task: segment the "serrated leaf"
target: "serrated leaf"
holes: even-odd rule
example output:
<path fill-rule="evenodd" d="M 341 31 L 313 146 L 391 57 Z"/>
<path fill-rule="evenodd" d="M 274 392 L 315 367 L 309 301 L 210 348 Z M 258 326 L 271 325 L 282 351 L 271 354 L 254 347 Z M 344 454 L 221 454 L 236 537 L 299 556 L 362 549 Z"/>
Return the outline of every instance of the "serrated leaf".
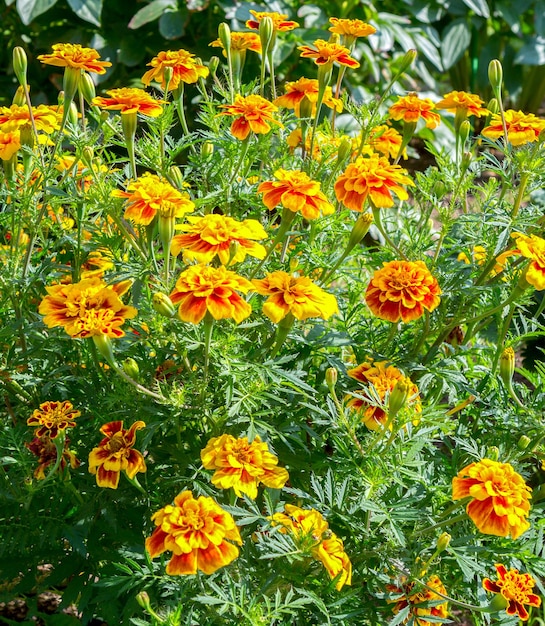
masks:
<path fill-rule="evenodd" d="M 485 18 L 490 18 L 490 10 L 486 1 L 487 0 L 463 0 L 464 4 L 478 15 Z"/>
<path fill-rule="evenodd" d="M 24 25 L 30 24 L 30 22 L 56 4 L 57 0 L 17 0 L 16 5 L 17 12 L 19 15 Z"/>
<path fill-rule="evenodd" d="M 167 9 L 176 9 L 176 3 L 172 0 L 153 0 L 152 2 L 141 9 L 132 17 L 128 24 L 128 28 L 132 29 L 136 29 L 159 18 Z"/>
<path fill-rule="evenodd" d="M 97 26 L 101 26 L 101 22 L 102 0 L 68 0 L 69 5 L 76 15 L 82 19 Z"/>
<path fill-rule="evenodd" d="M 470 45 L 471 39 L 471 32 L 469 27 L 465 20 L 456 20 L 447 27 L 444 32 L 441 44 L 441 52 L 444 69 L 448 69 L 454 65 L 460 58 Z"/>
<path fill-rule="evenodd" d="M 165 39 L 170 40 L 178 39 L 184 35 L 185 31 L 185 25 L 187 18 L 187 11 L 183 9 L 175 11 L 167 11 L 162 14 L 159 20 L 159 32 Z"/>

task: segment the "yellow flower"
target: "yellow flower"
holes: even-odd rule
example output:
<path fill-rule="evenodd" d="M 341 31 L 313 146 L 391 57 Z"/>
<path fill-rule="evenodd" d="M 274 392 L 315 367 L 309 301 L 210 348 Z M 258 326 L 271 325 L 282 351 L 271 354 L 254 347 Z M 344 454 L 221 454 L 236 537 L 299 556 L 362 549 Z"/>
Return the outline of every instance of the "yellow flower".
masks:
<path fill-rule="evenodd" d="M 52 45 L 53 53 L 41 55 L 37 57 L 42 63 L 59 67 L 65 67 L 82 70 L 93 73 L 102 74 L 106 72 L 106 68 L 112 65 L 110 62 L 99 60 L 100 56 L 98 52 L 91 48 L 82 47 L 80 44 L 60 44 Z"/>
<path fill-rule="evenodd" d="M 246 97 L 236 94 L 234 104 L 222 105 L 220 106 L 226 110 L 218 115 L 226 115 L 235 117 L 231 127 L 231 132 L 233 136 L 240 140 L 245 140 L 248 136 L 250 132 L 261 134 L 265 134 L 269 132 L 271 123 L 284 127 L 281 123 L 273 118 L 273 114 L 278 110 L 275 105 L 258 95 L 253 94 Z"/>
<path fill-rule="evenodd" d="M 263 18 L 268 17 L 272 20 L 274 32 L 279 31 L 283 32 L 293 30 L 300 25 L 296 22 L 287 20 L 288 15 L 275 12 L 260 12 L 253 10 L 249 10 L 255 19 L 246 20 L 246 27 L 258 31 L 260 23 Z"/>
<path fill-rule="evenodd" d="M 295 128 L 290 133 L 286 139 L 286 143 L 290 149 L 291 154 L 300 145 L 302 149 L 303 139 L 301 128 Z M 316 139 L 313 143 L 312 148 L 312 158 L 316 160 L 320 159 L 321 153 L 320 146 L 322 143 L 321 139 L 325 139 L 322 133 L 321 134 L 318 130 L 316 134 Z M 306 132 L 305 141 L 305 152 L 310 154 L 311 144 L 311 134 Z"/>
<path fill-rule="evenodd" d="M 440 602 L 442 598 L 438 593 L 446 595 L 446 590 L 442 582 L 438 576 L 432 574 L 426 582 L 427 587 L 424 587 L 415 582 L 405 583 L 400 586 L 392 585 L 386 585 L 388 591 L 398 596 L 389 602 L 396 602 L 393 611 L 395 615 L 409 606 L 409 613 L 402 623 L 405 624 L 409 622 L 415 626 L 433 626 L 437 623 L 434 618 L 438 618 L 444 620 L 448 617 L 448 602 Z M 432 620 L 425 619 L 429 616 Z"/>
<path fill-rule="evenodd" d="M 524 480 L 509 463 L 501 463 L 488 459 L 484 459 L 479 462 L 472 463 L 462 469 L 452 481 L 453 495 L 453 500 L 472 497 L 466 508 L 468 515 L 482 533 L 505 537 L 510 536 L 515 540 L 531 526 L 527 520 L 530 508 L 531 489 L 527 486 Z"/>
<path fill-rule="evenodd" d="M 375 33 L 376 33 L 376 28 L 369 24 L 357 19 L 345 19 L 332 17 L 328 20 L 334 25 L 329 28 L 330 32 L 343 36 L 347 36 L 351 38 L 366 37 Z"/>
<path fill-rule="evenodd" d="M 247 254 L 262 260 L 266 253 L 265 247 L 255 241 L 267 238 L 266 232 L 257 220 L 249 219 L 240 222 L 228 216 L 213 214 L 209 214 L 202 217 L 188 216 L 188 224 L 182 224 L 176 228 L 185 232 L 174 236 L 171 245 L 171 252 L 175 257 L 183 250 L 188 259 L 194 259 L 201 263 L 210 263 L 216 255 L 224 266 L 244 261 Z M 233 245 L 237 247 L 233 254 Z"/>
<path fill-rule="evenodd" d="M 6 132 L 18 130 L 24 127 L 30 127 L 31 121 L 30 113 L 27 105 L 19 106 L 13 104 L 9 107 L 0 107 L 0 127 L 2 132 Z M 62 117 L 62 112 L 59 107 L 53 106 L 40 105 L 37 107 L 32 107 L 32 114 L 37 130 L 45 133 L 50 134 L 59 129 Z"/>
<path fill-rule="evenodd" d="M 290 313 L 298 320 L 304 320 L 311 317 L 319 317 L 323 319 L 327 319 L 339 311 L 335 297 L 321 289 L 307 277 L 302 276 L 298 277 L 292 276 L 283 271 L 279 270 L 268 274 L 264 279 L 253 279 L 252 282 L 258 294 L 269 296 L 263 306 L 263 313 L 276 324 Z"/>
<path fill-rule="evenodd" d="M 282 489 L 289 477 L 287 470 L 277 466 L 278 458 L 269 451 L 267 443 L 261 442 L 259 435 L 250 443 L 247 437 L 237 439 L 231 435 L 225 434 L 219 437 L 212 438 L 201 452 L 201 460 L 205 469 L 213 469 L 212 483 L 218 488 L 225 489 L 233 488 L 235 493 L 239 498 L 244 493 L 252 499 L 257 497 L 259 483 L 271 488 Z"/>
<path fill-rule="evenodd" d="M 365 299 L 373 314 L 382 319 L 394 323 L 401 320 L 405 323 L 418 319 L 424 314 L 424 310 L 431 312 L 439 305 L 441 292 L 437 281 L 429 271 L 423 261 L 392 261 L 383 263 L 383 267 L 375 272 L 366 290 Z"/>
<path fill-rule="evenodd" d="M 511 235 L 516 239 L 517 250 L 514 252 L 532 260 L 525 272 L 525 278 L 527 282 L 538 290 L 545 290 L 545 240 L 535 235 L 528 236 L 521 233 L 516 232 Z"/>
<path fill-rule="evenodd" d="M 261 41 L 259 35 L 253 32 L 235 32 L 231 31 L 230 36 L 230 46 L 231 52 L 243 52 L 249 49 L 260 54 L 262 53 Z M 212 47 L 221 47 L 223 55 L 227 57 L 227 54 L 220 39 L 219 38 L 208 44 Z"/>
<path fill-rule="evenodd" d="M 402 143 L 402 135 L 395 129 L 386 125 L 380 125 L 372 129 L 369 138 L 369 143 L 372 150 L 385 156 L 394 159 L 396 158 Z M 404 159 L 408 158 L 406 150 L 405 148 L 402 155 Z"/>
<path fill-rule="evenodd" d="M 409 388 L 407 405 L 413 416 L 413 422 L 417 422 L 422 410 L 418 387 L 398 369 L 386 361 L 368 361 L 348 370 L 346 375 L 362 383 L 372 386 L 375 393 L 381 401 L 385 401 L 387 395 L 389 396 L 400 380 L 404 381 Z M 379 405 L 373 403 L 370 396 L 368 400 L 361 397 L 352 397 L 347 401 L 347 406 L 361 414 L 363 423 L 371 430 L 377 430 L 388 422 L 388 412 Z M 365 389 L 356 390 L 355 394 L 368 397 Z"/>
<path fill-rule="evenodd" d="M 271 518 L 273 525 L 281 525 L 280 533 L 291 533 L 298 548 L 323 563 L 329 575 L 332 579 L 339 577 L 335 588 L 340 591 L 345 584 L 351 585 L 352 566 L 349 558 L 344 549 L 342 540 L 329 530 L 328 523 L 319 512 L 313 509 L 307 510 L 286 503 L 283 513 L 275 513 Z"/>
<path fill-rule="evenodd" d="M 195 55 L 185 50 L 181 49 L 176 51 L 161 51 L 147 65 L 152 68 L 145 73 L 141 80 L 146 87 L 153 81 L 159 82 L 164 91 L 166 84 L 164 73 L 165 68 L 172 68 L 172 76 L 169 82 L 169 91 L 177 89 L 180 83 L 185 83 L 189 84 L 197 82 L 199 78 L 205 78 L 210 73 L 207 67 L 197 62 Z"/>
<path fill-rule="evenodd" d="M 414 185 L 406 170 L 395 164 L 390 164 L 387 158 L 372 152 L 369 156 L 359 156 L 355 162 L 349 164 L 345 170 L 337 179 L 334 188 L 337 199 L 350 209 L 358 211 L 362 211 L 365 203 L 369 197 L 374 206 L 381 208 L 394 206 L 393 192 L 402 200 L 406 200 L 409 194 L 401 185 Z"/>
<path fill-rule="evenodd" d="M 89 473 L 96 475 L 97 486 L 117 489 L 121 471 L 124 471 L 129 479 L 133 479 L 138 472 L 146 472 L 147 468 L 142 454 L 132 448 L 136 442 L 136 431 L 145 427 L 145 422 L 137 421 L 128 429 L 123 429 L 123 421 L 114 421 L 101 426 L 100 431 L 105 437 L 100 441 L 99 445 L 89 453 Z"/>
<path fill-rule="evenodd" d="M 503 271 L 509 257 L 517 254 L 517 251 L 509 250 L 502 253 L 496 257 L 496 264 L 489 274 L 493 277 Z M 486 250 L 483 246 L 477 245 L 473 247 L 472 256 L 472 260 L 480 266 L 484 265 L 488 259 L 488 255 Z M 467 264 L 472 263 L 464 251 L 458 254 L 457 260 L 465 262 Z"/>
<path fill-rule="evenodd" d="M 76 180 L 79 187 L 85 191 L 90 189 L 95 178 L 92 171 L 80 160 L 73 155 L 55 155 L 56 162 L 55 169 L 64 174 L 65 172 L 70 171 L 70 177 Z M 109 170 L 107 166 L 103 164 L 94 164 L 93 166 L 96 173 L 107 173 Z"/>
<path fill-rule="evenodd" d="M 124 281 L 115 285 L 107 285 L 98 277 L 84 279 L 77 283 L 64 285 L 60 284 L 46 287 L 47 294 L 39 305 L 39 313 L 44 316 L 44 323 L 49 327 L 62 326 L 68 334 L 75 338 L 84 338 L 103 335 L 113 338 L 119 338 L 125 334 L 120 327 L 126 320 L 136 316 L 137 310 L 130 306 L 124 305 L 120 298 L 130 287 L 132 281 Z"/>
<path fill-rule="evenodd" d="M 452 113 L 456 113 L 461 110 L 468 116 L 473 115 L 479 117 L 488 113 L 487 109 L 483 107 L 484 101 L 477 95 L 462 91 L 451 91 L 443 97 L 444 98 L 435 104 L 435 109 L 445 109 Z"/>
<path fill-rule="evenodd" d="M 81 279 L 87 279 L 95 276 L 101 279 L 106 271 L 111 269 L 115 266 L 112 260 L 110 251 L 105 249 L 98 249 L 96 250 L 90 251 L 80 267 L 80 273 Z"/>
<path fill-rule="evenodd" d="M 316 113 L 318 95 L 319 87 L 317 79 L 309 79 L 303 77 L 295 81 L 285 83 L 285 95 L 279 97 L 274 100 L 275 105 L 291 109 L 293 109 L 297 117 L 301 116 L 300 109 L 302 101 L 306 98 L 312 105 L 312 116 L 314 117 Z M 341 100 L 333 97 L 331 87 L 326 86 L 322 103 L 340 113 L 343 108 Z"/>
<path fill-rule="evenodd" d="M 509 109 L 504 112 L 505 123 L 507 130 L 508 140 L 513 146 L 517 146 L 536 141 L 541 133 L 545 128 L 545 120 L 537 117 L 533 114 L 526 114 L 521 111 L 517 111 Z M 494 114 L 489 125 L 481 131 L 482 135 L 491 139 L 497 139 L 504 136 L 502 120 L 500 114 Z"/>
<path fill-rule="evenodd" d="M 50 466 L 54 466 L 57 460 L 57 447 L 50 436 L 44 435 L 40 437 L 36 437 L 29 443 L 25 443 L 25 447 L 38 458 L 39 463 L 34 472 L 34 477 L 38 480 L 44 480 L 46 477 L 45 470 Z M 69 449 L 70 440 L 66 436 L 59 466 L 60 473 L 63 473 L 68 464 L 73 469 L 79 467 L 80 462 L 76 457 L 75 453 Z"/>
<path fill-rule="evenodd" d="M 19 131 L 11 131 L 9 132 L 0 132 L 0 158 L 4 161 L 8 161 L 20 150 L 21 146 L 20 135 Z"/>
<path fill-rule="evenodd" d="M 252 284 L 246 279 L 227 269 L 223 266 L 216 268 L 201 264 L 189 267 L 181 273 L 170 296 L 172 303 L 180 305 L 178 314 L 181 320 L 192 323 L 197 324 L 203 319 L 208 311 L 214 319 L 233 318 L 238 324 L 251 314 L 251 305 L 239 295 L 237 291 L 245 293 L 252 288 Z"/>
<path fill-rule="evenodd" d="M 163 109 L 161 105 L 163 101 L 156 100 L 144 90 L 137 88 L 120 88 L 105 91 L 111 97 L 94 97 L 91 104 L 107 110 L 117 110 L 123 115 L 139 113 L 149 117 L 157 117 L 162 114 Z"/>
<path fill-rule="evenodd" d="M 290 171 L 279 168 L 274 174 L 278 181 L 266 181 L 260 184 L 257 189 L 257 193 L 263 193 L 263 202 L 270 211 L 279 204 L 293 212 L 301 212 L 304 218 L 308 220 L 318 219 L 322 215 L 328 215 L 334 213 L 334 207 L 328 200 L 320 188 L 320 183 L 311 179 L 304 171 Z"/>
<path fill-rule="evenodd" d="M 499 595 L 503 601 L 507 614 L 512 616 L 517 615 L 519 619 L 525 621 L 529 618 L 529 614 L 525 606 L 541 607 L 541 598 L 532 592 L 535 585 L 535 581 L 532 576 L 526 573 L 521 575 L 518 569 L 513 569 L 507 570 L 503 564 L 496 564 L 495 567 L 498 575 L 498 579 L 494 581 L 488 578 L 483 578 L 483 586 L 485 590 Z"/>
<path fill-rule="evenodd" d="M 161 180 L 158 176 L 146 171 L 142 176 L 128 184 L 127 191 L 115 190 L 110 194 L 114 197 L 126 198 L 126 208 L 124 216 L 126 220 L 131 220 L 138 224 L 146 225 L 150 224 L 156 215 L 165 218 L 172 218 L 181 217 L 186 213 L 193 211 L 195 207 L 194 203 L 190 200 L 187 194 L 181 192 L 165 180 Z"/>
<path fill-rule="evenodd" d="M 73 404 L 69 401 L 48 401 L 41 404 L 39 409 L 34 410 L 31 417 L 27 419 L 27 425 L 38 427 L 34 435 L 39 438 L 46 436 L 54 440 L 59 433 L 76 425 L 74 420 L 81 415 L 81 412 L 73 409 Z"/>
<path fill-rule="evenodd" d="M 406 123 L 417 123 L 420 118 L 424 120 L 428 128 L 435 129 L 439 124 L 441 119 L 439 114 L 432 111 L 435 106 L 434 102 L 428 98 L 419 98 L 414 92 L 406 96 L 399 97 L 397 102 L 389 108 L 389 113 L 392 119 L 397 120 L 402 120 Z"/>
<path fill-rule="evenodd" d="M 224 510 L 210 497 L 200 496 L 195 500 L 190 490 L 185 490 L 174 499 L 174 504 L 165 506 L 151 517 L 156 526 L 151 536 L 146 539 L 145 547 L 152 559 L 166 551 L 173 553 L 166 567 L 166 573 L 172 575 L 185 575 L 196 574 L 199 570 L 209 575 L 230 563 L 238 557 L 240 551 L 232 542 L 242 545 L 242 539 L 232 516 Z"/>
<path fill-rule="evenodd" d="M 337 43 L 330 42 L 322 39 L 318 39 L 313 42 L 314 48 L 307 46 L 303 46 L 297 47 L 301 52 L 301 58 L 312 58 L 317 65 L 330 65 L 337 63 L 354 69 L 359 67 L 360 63 L 350 56 L 349 49 Z"/>

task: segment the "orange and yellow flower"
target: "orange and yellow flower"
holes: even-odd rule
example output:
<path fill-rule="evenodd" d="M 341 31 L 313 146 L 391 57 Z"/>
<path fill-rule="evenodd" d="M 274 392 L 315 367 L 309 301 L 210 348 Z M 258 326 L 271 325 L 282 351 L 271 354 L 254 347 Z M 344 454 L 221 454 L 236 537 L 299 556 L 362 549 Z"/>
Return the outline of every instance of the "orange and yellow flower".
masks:
<path fill-rule="evenodd" d="M 369 144 L 373 151 L 374 151 L 392 159 L 397 158 L 403 139 L 401 134 L 395 129 L 386 125 L 379 125 L 372 130 L 369 136 Z M 402 155 L 404 159 L 408 158 L 406 150 L 404 148 Z"/>
<path fill-rule="evenodd" d="M 208 76 L 209 72 L 208 68 L 197 61 L 195 55 L 185 50 L 181 49 L 176 51 L 161 51 L 146 65 L 151 66 L 150 70 L 146 71 L 141 80 L 146 87 L 153 81 L 160 83 L 163 90 L 166 88 L 165 71 L 166 68 L 172 68 L 172 76 L 169 82 L 169 91 L 177 89 L 180 83 L 196 83 L 200 78 L 204 78 Z"/>
<path fill-rule="evenodd" d="M 137 421 L 128 429 L 123 429 L 123 421 L 114 421 L 101 426 L 100 431 L 104 436 L 97 447 L 92 450 L 89 455 L 89 472 L 96 476 L 96 482 L 99 487 L 117 489 L 121 471 L 125 472 L 128 478 L 132 480 L 136 474 L 147 470 L 143 455 L 132 447 L 136 442 L 136 431 L 145 427 L 145 422 Z"/>
<path fill-rule="evenodd" d="M 17 130 L 31 125 L 31 118 L 29 110 L 26 105 L 20 106 L 13 104 L 9 107 L 0 107 L 0 131 L 7 132 Z M 36 107 L 32 107 L 32 115 L 38 132 L 42 131 L 47 134 L 51 134 L 60 128 L 62 116 L 62 110 L 56 106 L 40 105 Z"/>
<path fill-rule="evenodd" d="M 318 39 L 313 42 L 314 48 L 310 46 L 301 46 L 297 49 L 301 51 L 301 57 L 314 59 L 314 62 L 318 65 L 331 65 L 335 63 L 355 69 L 359 67 L 360 63 L 350 55 L 349 49 L 337 43 L 331 42 L 322 39 Z"/>
<path fill-rule="evenodd" d="M 334 213 L 334 208 L 320 188 L 320 183 L 311 179 L 304 171 L 291 171 L 280 168 L 274 174 L 278 181 L 265 181 L 258 186 L 257 192 L 263 194 L 263 202 L 270 211 L 280 204 L 294 213 L 300 212 L 306 220 L 318 219 L 322 215 L 328 215 Z"/>
<path fill-rule="evenodd" d="M 428 98 L 420 98 L 413 92 L 406 96 L 399 97 L 397 102 L 390 107 L 389 112 L 391 118 L 398 121 L 402 120 L 406 123 L 412 123 L 416 124 L 421 118 L 425 121 L 427 127 L 434 130 L 439 124 L 441 119 L 439 114 L 431 110 L 435 108 L 434 102 Z"/>
<path fill-rule="evenodd" d="M 407 401 L 406 405 L 412 414 L 413 422 L 418 422 L 422 410 L 418 387 L 397 368 L 386 361 L 368 361 L 346 371 L 347 375 L 355 380 L 373 388 L 373 395 L 368 394 L 364 389 L 354 391 L 356 395 L 351 397 L 347 402 L 347 406 L 361 414 L 363 423 L 371 430 L 377 430 L 386 425 L 389 419 L 387 408 L 387 399 L 400 380 L 404 381 L 408 387 Z M 372 401 L 374 395 L 378 396 L 379 403 Z"/>
<path fill-rule="evenodd" d="M 282 128 L 283 126 L 280 122 L 274 119 L 273 114 L 279 109 L 272 103 L 258 95 L 254 94 L 244 97 L 239 94 L 236 94 L 234 104 L 220 105 L 225 111 L 218 115 L 226 115 L 235 117 L 231 125 L 231 132 L 234 137 L 240 140 L 245 140 L 251 132 L 259 134 L 266 134 L 271 130 L 270 124 L 275 124 Z"/>
<path fill-rule="evenodd" d="M 119 88 L 106 91 L 109 97 L 94 97 L 91 104 L 107 110 L 120 111 L 121 115 L 126 115 L 139 113 L 146 116 L 154 118 L 160 116 L 163 110 L 161 101 L 156 100 L 144 90 L 137 88 Z"/>
<path fill-rule="evenodd" d="M 434 104 L 436 109 L 445 109 L 449 112 L 454 113 L 461 111 L 465 113 L 465 116 L 475 116 L 480 117 L 488 113 L 487 109 L 483 108 L 484 102 L 480 97 L 474 94 L 463 91 L 452 91 L 444 95 L 443 99 Z"/>
<path fill-rule="evenodd" d="M 0 159 L 4 161 L 9 161 L 21 148 L 20 131 L 15 130 L 8 132 L 0 132 Z"/>
<path fill-rule="evenodd" d="M 126 198 L 126 209 L 124 215 L 125 219 L 134 221 L 136 224 L 149 225 L 156 215 L 163 218 L 174 218 L 181 217 L 187 213 L 193 211 L 195 207 L 194 203 L 189 199 L 188 195 L 180 191 L 165 180 L 161 180 L 157 175 L 146 171 L 142 176 L 128 184 L 127 191 L 115 190 L 111 192 L 112 197 Z"/>
<path fill-rule="evenodd" d="M 254 32 L 240 32 L 232 31 L 230 34 L 230 48 L 231 52 L 236 53 L 244 52 L 249 49 L 260 54 L 262 53 L 262 47 L 260 38 L 258 34 Z M 227 53 L 223 47 L 223 44 L 219 38 L 208 44 L 212 47 L 221 47 L 223 55 L 227 57 Z"/>
<path fill-rule="evenodd" d="M 394 206 L 393 193 L 403 200 L 408 199 L 408 193 L 402 185 L 414 185 L 412 179 L 407 175 L 407 171 L 396 164 L 391 164 L 386 157 L 374 153 L 358 157 L 355 162 L 349 164 L 345 170 L 336 180 L 334 188 L 337 199 L 350 209 L 362 212 L 368 197 L 375 207 L 382 208 Z"/>
<path fill-rule="evenodd" d="M 237 291 L 246 293 L 253 287 L 251 282 L 222 266 L 216 268 L 201 264 L 189 267 L 181 273 L 171 294 L 170 298 L 173 304 L 179 304 L 178 314 L 181 320 L 192 323 L 197 324 L 204 318 L 207 312 L 216 320 L 228 318 L 233 318 L 238 324 L 251 314 L 251 305 L 239 295 Z"/>
<path fill-rule="evenodd" d="M 507 614 L 513 616 L 517 615 L 519 619 L 525 621 L 530 617 L 525 605 L 532 607 L 541 607 L 541 598 L 533 592 L 535 581 L 533 577 L 528 573 L 520 574 L 518 569 L 513 569 L 507 570 L 503 564 L 495 564 L 498 577 L 496 581 L 489 578 L 483 578 L 483 586 L 485 590 L 497 594 L 502 599 L 496 604 L 504 606 Z"/>
<path fill-rule="evenodd" d="M 253 500 L 257 497 L 259 483 L 269 488 L 280 489 L 284 486 L 289 477 L 287 470 L 278 466 L 278 458 L 270 452 L 267 443 L 262 442 L 258 435 L 250 444 L 247 437 L 237 438 L 227 434 L 218 437 L 212 438 L 201 452 L 201 460 L 205 469 L 215 470 L 211 480 L 214 485 L 222 489 L 233 488 L 235 493 L 240 498 L 244 493 Z"/>
<path fill-rule="evenodd" d="M 103 74 L 107 71 L 105 70 L 113 64 L 107 61 L 99 61 L 100 55 L 95 49 L 83 47 L 79 44 L 61 43 L 52 46 L 53 54 L 44 54 L 37 57 L 42 63 L 59 67 L 65 67 L 82 70 L 92 73 Z"/>
<path fill-rule="evenodd" d="M 531 490 L 526 484 L 524 480 L 509 463 L 502 463 L 486 459 L 465 466 L 452 481 L 453 495 L 453 501 L 468 497 L 472 498 L 466 508 L 469 516 L 482 533 L 516 539 L 531 526 L 527 520 L 530 509 Z"/>
<path fill-rule="evenodd" d="M 252 280 L 255 290 L 261 295 L 268 296 L 263 308 L 263 313 L 276 324 L 289 314 L 299 320 L 303 320 L 313 317 L 326 319 L 339 312 L 336 298 L 319 287 L 309 278 L 304 276 L 296 277 L 280 270 L 268 274 L 265 278 Z"/>
<path fill-rule="evenodd" d="M 137 310 L 130 306 L 124 305 L 120 298 L 131 286 L 131 280 L 124 281 L 114 285 L 107 285 L 97 276 L 81 280 L 77 283 L 52 285 L 46 288 L 48 295 L 44 297 L 39 306 L 39 313 L 44 316 L 44 322 L 49 328 L 60 326 L 71 336 L 75 338 L 84 338 L 104 335 L 111 338 L 118 338 L 124 336 L 124 332 L 120 327 L 126 320 L 136 316 Z"/>
<path fill-rule="evenodd" d="M 25 443 L 26 448 L 37 457 L 39 462 L 34 471 L 34 477 L 38 480 L 44 480 L 46 477 L 45 470 L 50 466 L 54 466 L 57 460 L 57 447 L 54 441 L 46 434 L 41 437 L 36 437 L 29 443 Z M 61 474 L 69 466 L 73 469 L 79 468 L 80 463 L 74 452 L 69 449 L 70 440 L 67 436 L 64 441 L 64 445 L 58 470 Z"/>
<path fill-rule="evenodd" d="M 446 595 L 446 590 L 442 582 L 438 576 L 433 575 L 428 578 L 425 587 L 415 582 L 404 583 L 400 586 L 394 585 L 386 585 L 388 591 L 396 596 L 396 597 L 388 602 L 396 602 L 393 611 L 396 615 L 401 611 L 409 607 L 409 611 L 407 616 L 402 623 L 404 624 L 409 622 L 415 626 L 433 626 L 438 623 L 434 618 L 438 618 L 444 621 L 448 616 L 448 605 L 447 601 L 441 602 L 443 598 L 438 594 Z"/>
<path fill-rule="evenodd" d="M 319 560 L 325 567 L 329 575 L 333 579 L 337 578 L 336 589 L 341 590 L 344 585 L 351 585 L 352 566 L 349 558 L 345 551 L 342 540 L 330 530 L 327 522 L 319 512 L 313 509 L 302 509 L 294 505 L 286 504 L 283 513 L 274 513 L 271 519 L 273 525 L 281 525 L 280 532 L 291 534 L 298 548 L 304 553 L 308 553 L 315 559 Z"/>
<path fill-rule="evenodd" d="M 274 32 L 279 31 L 283 32 L 293 30 L 300 25 L 296 22 L 287 20 L 288 15 L 275 12 L 259 12 L 251 9 L 250 12 L 255 19 L 246 20 L 246 27 L 257 31 L 263 18 L 267 17 L 272 20 Z"/>
<path fill-rule="evenodd" d="M 473 247 L 472 253 L 472 262 L 464 251 L 458 254 L 457 260 L 462 261 L 467 264 L 474 262 L 480 266 L 484 265 L 488 259 L 488 255 L 486 250 L 483 246 L 477 245 Z M 518 252 L 514 250 L 508 250 L 496 256 L 496 264 L 490 272 L 490 276 L 495 276 L 504 270 L 509 257 L 516 255 Z"/>
<path fill-rule="evenodd" d="M 514 252 L 532 260 L 524 273 L 525 280 L 536 289 L 541 290 L 545 289 L 545 240 L 535 235 L 528 236 L 521 233 L 516 232 L 511 235 L 515 238 L 517 248 Z"/>
<path fill-rule="evenodd" d="M 186 257 L 191 260 L 195 260 L 200 263 L 209 263 L 217 256 L 221 264 L 225 266 L 243 261 L 249 255 L 262 260 L 266 253 L 265 247 L 256 241 L 267 238 L 266 232 L 257 220 L 249 219 L 240 222 L 230 217 L 211 213 L 202 217 L 188 216 L 188 224 L 182 224 L 176 228 L 184 233 L 173 236 L 171 247 L 171 252 L 175 257 L 183 250 Z M 236 245 L 234 253 L 232 247 Z"/>
<path fill-rule="evenodd" d="M 305 98 L 310 102 L 312 107 L 311 112 L 313 118 L 316 112 L 319 89 L 318 80 L 303 77 L 295 81 L 285 83 L 285 94 L 275 99 L 274 104 L 278 106 L 293 109 L 297 117 L 301 117 L 301 103 Z M 338 113 L 342 112 L 343 106 L 341 100 L 333 97 L 331 87 L 326 86 L 323 98 L 323 104 L 337 111 Z"/>
<path fill-rule="evenodd" d="M 351 38 L 367 37 L 372 34 L 376 33 L 376 28 L 373 26 L 359 19 L 348 19 L 332 17 L 328 19 L 332 25 L 328 30 L 332 33 Z"/>
<path fill-rule="evenodd" d="M 38 409 L 35 409 L 32 414 L 27 420 L 27 425 L 36 427 L 35 436 L 39 438 L 46 436 L 54 440 L 59 434 L 69 428 L 76 426 L 75 419 L 81 415 L 80 410 L 74 410 L 72 403 L 69 401 L 48 401 L 41 404 Z"/>
<path fill-rule="evenodd" d="M 540 119 L 531 113 L 527 114 L 522 112 L 509 109 L 504 112 L 505 123 L 507 131 L 508 141 L 514 146 L 518 146 L 536 141 L 543 130 L 545 130 L 545 119 Z M 502 120 L 500 114 L 494 114 L 489 125 L 482 130 L 481 134 L 486 137 L 492 139 L 497 139 L 504 136 L 504 132 Z"/>
<path fill-rule="evenodd" d="M 431 312 L 439 305 L 441 291 L 437 281 L 429 271 L 423 261 L 391 261 L 383 263 L 383 267 L 375 272 L 366 290 L 365 299 L 373 314 L 382 319 L 394 323 L 401 320 L 405 323 L 418 319 L 423 315 L 425 310 Z"/>
<path fill-rule="evenodd" d="M 152 517 L 156 527 L 151 536 L 146 539 L 145 547 L 152 559 L 168 550 L 173 553 L 166 567 L 166 573 L 172 575 L 190 575 L 201 571 L 207 574 L 211 574 L 235 560 L 239 554 L 239 548 L 231 542 L 242 545 L 242 539 L 232 516 L 224 510 L 210 497 L 199 496 L 196 500 L 190 490 L 186 490 L 177 495 L 172 505 L 168 505 L 156 512 Z"/>

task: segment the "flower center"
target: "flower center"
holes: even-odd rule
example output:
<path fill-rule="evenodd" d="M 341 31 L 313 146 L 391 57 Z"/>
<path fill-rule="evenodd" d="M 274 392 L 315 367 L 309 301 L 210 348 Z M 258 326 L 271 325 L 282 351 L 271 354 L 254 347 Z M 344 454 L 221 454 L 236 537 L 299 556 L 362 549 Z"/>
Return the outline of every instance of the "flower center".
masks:
<path fill-rule="evenodd" d="M 126 446 L 122 433 L 119 432 L 114 434 L 106 445 L 107 449 L 114 454 L 121 450 L 126 448 Z"/>

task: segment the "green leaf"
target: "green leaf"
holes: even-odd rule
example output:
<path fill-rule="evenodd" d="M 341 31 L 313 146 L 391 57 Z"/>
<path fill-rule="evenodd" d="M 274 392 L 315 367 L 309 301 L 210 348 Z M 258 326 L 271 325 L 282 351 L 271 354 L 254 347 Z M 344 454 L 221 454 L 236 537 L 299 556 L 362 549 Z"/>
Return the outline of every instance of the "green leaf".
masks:
<path fill-rule="evenodd" d="M 514 60 L 515 65 L 516 64 L 537 66 L 545 64 L 545 37 L 536 36 L 527 39 L 527 43 L 519 50 Z"/>
<path fill-rule="evenodd" d="M 68 0 L 68 4 L 77 16 L 84 20 L 97 26 L 101 26 L 101 22 L 100 20 L 102 8 L 102 0 Z"/>
<path fill-rule="evenodd" d="M 128 28 L 132 29 L 136 29 L 159 18 L 167 9 L 175 9 L 177 8 L 174 0 L 153 0 L 153 1 L 141 9 L 133 16 L 128 25 Z"/>
<path fill-rule="evenodd" d="M 470 44 L 471 38 L 471 32 L 469 27 L 465 20 L 460 19 L 453 22 L 446 28 L 443 34 L 443 38 L 441 44 L 441 53 L 444 67 L 446 70 L 450 68 L 459 60 Z"/>
<path fill-rule="evenodd" d="M 463 0 L 464 4 L 465 4 L 478 15 L 485 18 L 490 18 L 490 10 L 486 1 L 487 0 Z"/>
<path fill-rule="evenodd" d="M 16 5 L 17 12 L 19 15 L 24 25 L 28 25 L 34 19 L 56 4 L 57 0 L 17 0 Z"/>
<path fill-rule="evenodd" d="M 187 19 L 187 10 L 182 9 L 175 11 L 167 11 L 162 14 L 159 20 L 159 32 L 165 39 L 170 40 L 178 39 L 184 35 L 185 31 L 185 26 Z"/>

